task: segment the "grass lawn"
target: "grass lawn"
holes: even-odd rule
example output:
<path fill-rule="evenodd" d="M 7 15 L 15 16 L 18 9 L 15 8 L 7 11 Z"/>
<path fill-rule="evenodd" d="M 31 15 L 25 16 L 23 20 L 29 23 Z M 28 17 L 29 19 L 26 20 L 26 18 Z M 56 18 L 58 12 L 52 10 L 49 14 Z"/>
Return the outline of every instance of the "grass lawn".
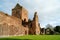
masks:
<path fill-rule="evenodd" d="M 0 40 L 60 40 L 60 35 L 26 35 L 24 36 L 12 36 L 4 38 L 0 38 Z"/>

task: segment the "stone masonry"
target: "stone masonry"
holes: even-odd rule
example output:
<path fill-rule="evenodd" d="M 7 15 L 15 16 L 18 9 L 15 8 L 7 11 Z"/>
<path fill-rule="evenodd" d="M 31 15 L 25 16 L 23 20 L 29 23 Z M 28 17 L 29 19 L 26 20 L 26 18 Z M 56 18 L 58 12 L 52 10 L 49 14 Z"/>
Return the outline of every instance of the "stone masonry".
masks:
<path fill-rule="evenodd" d="M 9 15 L 3 12 L 0 12 L 0 35 L 3 36 L 16 35 L 30 35 L 28 34 L 35 35 L 39 35 L 40 33 L 40 25 L 38 21 L 38 16 L 36 11 L 32 20 L 29 20 L 28 17 L 28 12 L 25 8 L 21 6 L 17 3 L 16 5 L 12 10 L 12 16 Z"/>

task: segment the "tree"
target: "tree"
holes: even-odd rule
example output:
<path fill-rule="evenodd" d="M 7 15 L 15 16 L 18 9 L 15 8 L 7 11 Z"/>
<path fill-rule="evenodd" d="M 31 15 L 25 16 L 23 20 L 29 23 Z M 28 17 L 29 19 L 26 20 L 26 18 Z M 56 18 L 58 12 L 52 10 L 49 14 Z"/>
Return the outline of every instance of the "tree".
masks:
<path fill-rule="evenodd" d="M 54 30 L 52 25 L 48 24 L 46 26 L 46 34 L 54 34 Z"/>
<path fill-rule="evenodd" d="M 60 26 L 56 26 L 54 29 L 55 32 L 59 32 L 60 34 Z"/>
<path fill-rule="evenodd" d="M 54 31 L 53 26 L 49 24 L 46 25 L 46 30 L 48 28 L 52 30 L 53 31 Z"/>

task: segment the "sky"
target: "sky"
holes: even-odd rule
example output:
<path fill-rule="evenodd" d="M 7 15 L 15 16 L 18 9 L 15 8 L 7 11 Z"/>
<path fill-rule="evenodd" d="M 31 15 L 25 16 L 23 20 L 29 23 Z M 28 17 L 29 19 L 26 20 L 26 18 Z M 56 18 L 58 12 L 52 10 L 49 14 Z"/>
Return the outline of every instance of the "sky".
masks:
<path fill-rule="evenodd" d="M 43 27 L 44 27 L 48 24 L 52 25 L 53 27 L 57 25 L 60 25 L 60 0 L 0 0 L 0 11 L 2 11 L 10 15 L 12 14 L 12 7 L 13 9 L 16 5 L 18 3 L 26 9 L 28 10 L 28 15 L 30 19 L 33 19 L 34 13 L 37 12 L 39 18 L 39 22 L 42 28 Z"/>

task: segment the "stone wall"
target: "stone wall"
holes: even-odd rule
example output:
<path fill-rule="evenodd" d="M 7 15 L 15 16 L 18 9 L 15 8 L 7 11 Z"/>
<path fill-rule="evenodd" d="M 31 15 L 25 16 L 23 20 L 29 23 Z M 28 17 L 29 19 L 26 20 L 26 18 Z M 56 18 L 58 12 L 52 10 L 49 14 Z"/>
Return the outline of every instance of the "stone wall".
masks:
<path fill-rule="evenodd" d="M 0 12 L 0 35 L 24 35 L 23 31 L 24 32 L 23 28 L 24 29 L 22 25 L 22 21 L 19 19 L 15 17 L 11 16 L 6 16 L 6 15 L 2 13 L 2 15 Z"/>
<path fill-rule="evenodd" d="M 22 8 L 22 20 L 26 20 L 27 23 L 28 21 L 28 11 L 24 8 Z"/>
<path fill-rule="evenodd" d="M 6 14 L 2 12 L 0 12 L 0 35 L 26 35 L 31 34 L 35 35 L 33 34 L 39 35 L 40 33 L 40 27 L 38 21 L 38 17 L 37 12 L 35 12 L 33 20 L 30 22 L 28 20 L 28 11 L 24 8 L 18 4 L 17 4 L 15 8 L 12 9 L 12 16 Z"/>
<path fill-rule="evenodd" d="M 28 21 L 28 11 L 23 7 L 18 4 L 17 4 L 15 8 L 12 9 L 12 16 L 14 16 L 21 19 L 22 20 L 26 20 L 27 23 Z"/>

